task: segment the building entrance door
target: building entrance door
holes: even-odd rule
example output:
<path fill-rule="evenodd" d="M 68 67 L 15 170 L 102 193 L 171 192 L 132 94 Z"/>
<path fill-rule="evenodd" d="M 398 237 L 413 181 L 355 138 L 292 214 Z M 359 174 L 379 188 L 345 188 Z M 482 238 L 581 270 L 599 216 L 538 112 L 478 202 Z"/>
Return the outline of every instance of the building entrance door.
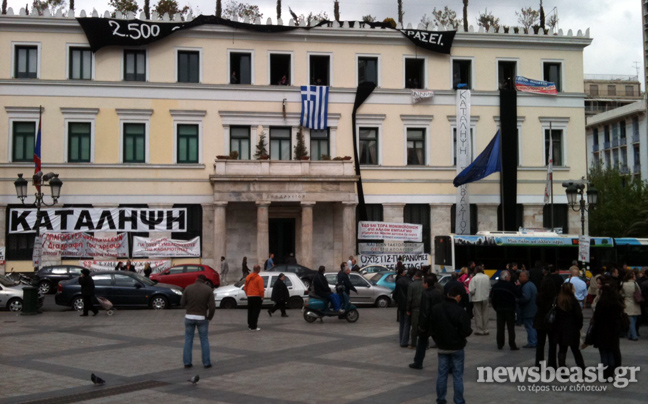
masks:
<path fill-rule="evenodd" d="M 295 253 L 295 230 L 296 222 L 294 218 L 269 218 L 269 252 L 275 254 L 274 263 L 277 264 L 284 263 L 290 253 Z"/>

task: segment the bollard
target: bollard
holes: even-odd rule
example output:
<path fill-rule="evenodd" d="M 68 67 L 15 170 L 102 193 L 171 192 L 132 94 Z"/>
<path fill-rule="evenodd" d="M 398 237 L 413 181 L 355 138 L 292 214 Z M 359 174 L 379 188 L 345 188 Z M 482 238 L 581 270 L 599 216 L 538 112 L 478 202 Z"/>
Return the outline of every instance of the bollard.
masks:
<path fill-rule="evenodd" d="M 22 310 L 21 315 L 32 315 L 39 314 L 38 307 L 38 288 L 30 286 L 26 286 L 23 290 L 23 306 Z"/>

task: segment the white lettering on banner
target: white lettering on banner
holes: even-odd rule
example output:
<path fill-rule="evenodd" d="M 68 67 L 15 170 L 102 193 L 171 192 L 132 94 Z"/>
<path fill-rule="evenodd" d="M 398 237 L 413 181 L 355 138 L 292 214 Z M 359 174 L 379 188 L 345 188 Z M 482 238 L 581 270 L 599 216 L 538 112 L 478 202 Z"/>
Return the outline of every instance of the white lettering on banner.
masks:
<path fill-rule="evenodd" d="M 415 224 L 401 223 L 370 222 L 366 221 L 360 221 L 358 224 L 358 239 L 364 240 L 371 239 L 394 240 L 422 242 L 422 225 Z"/>
<path fill-rule="evenodd" d="M 360 260 L 360 266 L 363 267 L 369 265 L 381 265 L 393 270 L 395 268 L 400 256 L 402 264 L 407 268 L 414 268 L 419 269 L 425 265 L 429 265 L 429 254 L 377 254 L 373 255 L 367 254 L 362 254 L 359 256 Z"/>
<path fill-rule="evenodd" d="M 472 147 L 470 133 L 471 95 L 470 90 L 457 90 L 457 94 L 456 139 L 456 166 L 458 174 L 471 164 L 471 153 Z M 470 207 L 469 194 L 467 188 L 467 183 L 457 188 L 457 197 L 455 217 L 455 234 L 463 235 L 470 234 Z"/>
<path fill-rule="evenodd" d="M 590 237 L 585 235 L 583 235 L 579 237 L 579 261 L 586 263 L 590 263 Z"/>
<path fill-rule="evenodd" d="M 358 243 L 358 254 L 368 254 L 370 255 L 375 254 L 420 254 L 424 253 L 424 244 L 420 243 L 388 242 L 390 243 Z"/>
<path fill-rule="evenodd" d="M 111 237 L 98 238 L 84 233 L 46 233 L 41 236 L 40 243 L 34 245 L 40 246 L 41 256 L 43 261 L 51 261 L 52 258 L 69 257 L 122 257 L 128 255 L 128 238 L 126 233 Z"/>
<path fill-rule="evenodd" d="M 132 208 L 116 208 L 110 209 L 88 208 L 66 208 L 41 210 L 40 217 L 36 219 L 36 209 L 10 209 L 9 222 L 9 234 L 24 233 L 34 233 L 37 226 L 43 231 L 73 233 L 100 231 L 134 232 L 143 231 L 149 232 L 164 231 L 182 232 L 187 231 L 187 212 L 185 208 L 160 209 Z"/>
<path fill-rule="evenodd" d="M 133 239 L 133 257 L 201 257 L 200 242 L 200 236 L 188 241 L 182 240 L 176 240 L 165 238 L 154 239 L 135 236 Z"/>
<path fill-rule="evenodd" d="M 412 101 L 413 103 L 417 103 L 423 100 L 424 99 L 429 99 L 433 97 L 434 93 L 433 91 L 429 90 L 412 90 L 411 95 Z"/>
<path fill-rule="evenodd" d="M 157 273 L 165 270 L 171 268 L 171 260 L 147 260 L 145 261 L 131 261 L 135 268 L 136 272 L 143 273 L 146 262 L 151 265 L 152 273 Z M 106 261 L 102 260 L 80 260 L 79 265 L 94 271 L 101 271 L 114 270 L 119 261 L 115 260 L 110 260 Z"/>

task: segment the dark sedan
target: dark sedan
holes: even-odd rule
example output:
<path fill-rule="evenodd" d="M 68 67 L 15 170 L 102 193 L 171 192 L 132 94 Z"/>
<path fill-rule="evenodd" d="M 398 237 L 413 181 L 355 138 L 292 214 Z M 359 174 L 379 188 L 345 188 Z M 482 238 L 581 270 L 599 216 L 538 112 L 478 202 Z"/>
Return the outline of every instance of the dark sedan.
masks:
<path fill-rule="evenodd" d="M 115 307 L 149 307 L 155 309 L 163 309 L 173 306 L 179 306 L 183 289 L 177 286 L 155 282 L 137 273 L 130 272 L 99 271 L 90 273 L 95 285 L 95 296 L 107 298 Z M 79 311 L 83 309 L 83 303 L 80 286 L 77 279 L 60 282 L 55 299 L 56 304 L 71 307 Z"/>
<path fill-rule="evenodd" d="M 311 283 L 314 276 L 317 272 L 316 271 L 300 265 L 296 264 L 280 264 L 273 267 L 270 271 L 277 272 L 281 272 L 288 273 L 286 272 L 294 273 L 300 278 L 306 287 L 306 288 L 310 288 Z"/>
<path fill-rule="evenodd" d="M 79 277 L 83 268 L 84 267 L 73 265 L 56 265 L 54 266 L 47 266 L 40 269 L 35 275 L 32 281 L 33 285 L 38 287 L 42 294 L 55 293 L 59 282 L 68 280 Z"/>

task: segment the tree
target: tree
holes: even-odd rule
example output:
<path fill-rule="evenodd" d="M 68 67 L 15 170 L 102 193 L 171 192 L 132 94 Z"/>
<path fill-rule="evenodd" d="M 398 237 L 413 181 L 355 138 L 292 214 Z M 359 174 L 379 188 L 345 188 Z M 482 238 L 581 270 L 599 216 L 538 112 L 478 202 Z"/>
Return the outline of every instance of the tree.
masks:
<path fill-rule="evenodd" d="M 545 18 L 545 14 L 544 9 L 542 4 L 542 0 L 541 0 L 540 5 L 540 13 L 539 15 L 540 21 L 539 25 L 544 31 L 546 23 Z"/>
<path fill-rule="evenodd" d="M 136 1 L 137 0 L 109 0 L 109 6 L 114 7 L 113 17 L 117 11 L 121 12 L 123 14 L 130 12 L 136 13 L 140 10 Z"/>
<path fill-rule="evenodd" d="M 518 23 L 524 27 L 525 31 L 528 31 L 532 26 L 537 24 L 539 19 L 539 11 L 535 10 L 530 7 L 526 8 L 522 8 L 519 13 L 516 11 L 515 13 L 518 18 Z"/>
<path fill-rule="evenodd" d="M 463 19 L 464 31 L 467 32 L 468 30 L 468 11 L 467 11 L 469 0 L 463 0 Z"/>
<path fill-rule="evenodd" d="M 244 3 L 240 3 L 234 0 L 230 0 L 226 5 L 223 14 L 224 18 L 231 20 L 234 17 L 241 19 L 249 18 L 252 21 L 256 20 L 256 18 L 261 18 L 264 16 L 260 11 L 258 6 Z"/>
<path fill-rule="evenodd" d="M 150 20 L 150 0 L 144 0 L 144 5 L 143 10 L 145 15 L 145 19 Z"/>
<path fill-rule="evenodd" d="M 159 16 L 163 16 L 166 12 L 172 20 L 174 15 L 178 14 L 183 18 L 190 10 L 189 6 L 185 6 L 180 10 L 177 0 L 159 0 L 153 9 Z"/>
<path fill-rule="evenodd" d="M 2 15 L 6 15 L 7 11 L 7 0 L 3 0 L 2 5 L 2 9 L 1 13 Z"/>
<path fill-rule="evenodd" d="M 646 226 L 646 208 L 648 201 L 648 186 L 637 177 L 621 174 L 617 168 L 606 169 L 600 165 L 595 165 L 589 171 L 589 181 L 598 191 L 598 199 L 596 207 L 589 210 L 590 235 L 596 235 L 614 237 L 623 237 L 632 235 L 646 237 L 648 233 Z"/>
<path fill-rule="evenodd" d="M 281 12 L 282 7 L 281 0 L 277 0 L 276 10 L 277 16 L 277 20 L 281 19 Z"/>
<path fill-rule="evenodd" d="M 477 18 L 477 22 L 478 26 L 484 27 L 487 31 L 492 27 L 496 30 L 500 28 L 500 22 L 499 24 L 500 19 L 493 16 L 491 12 L 488 12 L 486 8 L 485 11 L 479 14 L 479 18 Z"/>
<path fill-rule="evenodd" d="M 364 16 L 363 15 L 362 20 L 364 22 L 374 22 L 378 19 L 376 17 L 369 14 Z"/>
<path fill-rule="evenodd" d="M 267 158 L 268 154 L 268 152 L 266 148 L 266 144 L 265 139 L 266 139 L 266 135 L 265 131 L 262 131 L 259 135 L 258 141 L 256 147 L 256 152 L 254 156 L 257 159 Z"/>
<path fill-rule="evenodd" d="M 457 15 L 455 11 L 450 9 L 447 5 L 443 10 L 437 10 L 435 7 L 432 12 L 432 16 L 428 18 L 425 13 L 421 19 L 421 23 L 426 24 L 433 22 L 440 26 L 450 26 L 456 29 L 461 25 L 462 21 L 461 19 L 457 19 Z"/>
<path fill-rule="evenodd" d="M 559 22 L 558 17 L 556 13 L 554 13 L 546 22 L 547 26 L 551 29 L 555 29 L 558 25 Z"/>
<path fill-rule="evenodd" d="M 297 133 L 297 142 L 295 146 L 294 147 L 294 159 L 297 160 L 302 160 L 302 158 L 307 157 L 308 157 L 308 155 L 304 140 L 303 132 L 303 128 L 304 127 L 300 126 Z"/>
<path fill-rule="evenodd" d="M 311 11 L 307 17 L 303 14 L 297 16 L 297 14 L 293 12 L 289 6 L 289 11 L 293 19 L 296 26 L 310 26 L 311 22 L 316 19 L 320 21 L 325 20 L 330 20 L 326 12 L 322 11 L 315 15 Z"/>
<path fill-rule="evenodd" d="M 340 21 L 340 17 L 339 2 L 340 1 L 336 0 L 334 2 L 334 17 L 335 21 Z"/>
<path fill-rule="evenodd" d="M 387 23 L 391 25 L 392 28 L 396 28 L 397 25 L 394 19 L 389 17 L 388 17 L 383 20 L 383 23 Z"/>
<path fill-rule="evenodd" d="M 65 9 L 66 4 L 64 0 L 43 0 L 45 1 L 34 0 L 32 4 L 32 13 L 37 12 L 38 16 L 42 16 L 45 10 L 49 10 L 51 15 L 55 15 L 57 11 Z"/>
<path fill-rule="evenodd" d="M 404 14 L 402 4 L 402 0 L 397 0 L 398 8 L 398 21 L 401 26 L 403 26 L 403 16 Z"/>

